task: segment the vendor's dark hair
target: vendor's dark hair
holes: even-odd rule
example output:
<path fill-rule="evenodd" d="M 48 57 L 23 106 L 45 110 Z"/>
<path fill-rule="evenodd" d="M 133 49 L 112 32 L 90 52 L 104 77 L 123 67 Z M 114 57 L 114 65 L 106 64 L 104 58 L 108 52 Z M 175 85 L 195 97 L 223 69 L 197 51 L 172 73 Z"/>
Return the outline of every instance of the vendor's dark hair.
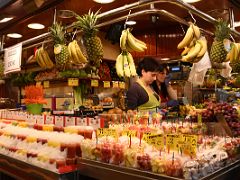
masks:
<path fill-rule="evenodd" d="M 157 84 L 156 80 L 152 83 L 152 87 L 157 94 L 164 97 L 166 99 L 168 97 L 168 93 L 167 88 L 164 82 L 160 84 L 161 88 L 161 91 L 159 88 Z M 158 71 L 160 72 L 164 72 L 162 71 L 166 70 L 167 75 L 169 72 L 168 66 L 165 64 L 159 64 L 159 66 Z"/>
<path fill-rule="evenodd" d="M 145 70 L 146 72 L 150 71 L 148 72 L 158 72 L 159 70 L 159 64 L 155 59 L 148 57 L 144 57 L 146 58 L 142 58 L 144 59 L 140 61 L 137 68 L 137 74 L 140 76 L 142 76 L 142 70 Z"/>

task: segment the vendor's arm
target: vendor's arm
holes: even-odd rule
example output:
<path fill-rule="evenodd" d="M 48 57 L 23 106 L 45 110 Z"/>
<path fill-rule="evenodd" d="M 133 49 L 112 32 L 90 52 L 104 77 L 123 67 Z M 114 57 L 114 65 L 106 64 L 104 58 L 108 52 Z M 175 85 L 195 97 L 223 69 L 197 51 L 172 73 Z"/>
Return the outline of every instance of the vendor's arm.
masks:
<path fill-rule="evenodd" d="M 173 89 L 171 85 L 168 85 L 167 88 L 168 96 L 170 100 L 177 100 L 177 94 L 176 90 Z"/>
<path fill-rule="evenodd" d="M 135 83 L 137 82 L 133 83 L 131 87 L 129 89 L 127 93 L 127 103 L 128 109 L 137 109 L 137 107 L 147 102 L 149 97 L 148 96 L 148 95 L 144 89 L 137 83 Z"/>

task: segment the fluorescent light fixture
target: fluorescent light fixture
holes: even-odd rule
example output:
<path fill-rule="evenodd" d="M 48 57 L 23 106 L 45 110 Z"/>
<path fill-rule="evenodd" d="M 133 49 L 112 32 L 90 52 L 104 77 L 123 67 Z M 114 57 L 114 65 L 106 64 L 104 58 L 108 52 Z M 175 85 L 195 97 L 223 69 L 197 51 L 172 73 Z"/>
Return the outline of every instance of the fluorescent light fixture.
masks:
<path fill-rule="evenodd" d="M 189 3 L 194 3 L 202 0 L 183 0 L 184 2 Z"/>
<path fill-rule="evenodd" d="M 32 24 L 28 24 L 28 28 L 35 29 L 44 29 L 45 27 L 45 26 L 39 23 L 30 23 Z"/>
<path fill-rule="evenodd" d="M 161 58 L 161 60 L 170 60 L 170 58 Z"/>
<path fill-rule="evenodd" d="M 13 38 L 21 38 L 23 36 L 21 34 L 15 33 L 14 33 L 7 34 L 8 37 Z"/>
<path fill-rule="evenodd" d="M 95 2 L 103 4 L 111 3 L 112 2 L 116 0 L 92 0 Z"/>
<path fill-rule="evenodd" d="M 126 24 L 129 25 L 135 25 L 136 23 L 136 21 L 126 21 Z"/>
<path fill-rule="evenodd" d="M 9 21 L 13 19 L 13 17 L 6 17 L 8 18 L 4 18 L 0 20 L 0 23 L 4 23 Z"/>

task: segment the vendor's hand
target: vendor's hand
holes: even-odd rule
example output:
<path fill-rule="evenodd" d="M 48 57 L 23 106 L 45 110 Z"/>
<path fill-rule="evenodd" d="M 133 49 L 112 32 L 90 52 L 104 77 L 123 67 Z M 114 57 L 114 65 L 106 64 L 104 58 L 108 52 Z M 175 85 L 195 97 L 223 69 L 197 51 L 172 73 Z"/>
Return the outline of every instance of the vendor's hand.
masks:
<path fill-rule="evenodd" d="M 178 106 L 179 104 L 180 103 L 176 100 L 169 100 L 167 103 L 168 108 L 169 107 Z"/>
<path fill-rule="evenodd" d="M 165 78 L 164 82 L 166 86 L 169 86 L 169 82 L 171 81 L 172 77 L 171 73 L 170 75 L 169 73 Z"/>

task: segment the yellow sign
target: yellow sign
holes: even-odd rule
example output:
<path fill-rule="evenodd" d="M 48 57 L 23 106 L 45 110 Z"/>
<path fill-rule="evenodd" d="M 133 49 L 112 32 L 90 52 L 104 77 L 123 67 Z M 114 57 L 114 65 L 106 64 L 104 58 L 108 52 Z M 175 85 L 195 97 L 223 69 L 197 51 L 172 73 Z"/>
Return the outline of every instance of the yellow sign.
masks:
<path fill-rule="evenodd" d="M 41 86 L 41 82 L 36 82 L 36 86 L 39 87 Z"/>
<path fill-rule="evenodd" d="M 94 87 L 98 87 L 99 85 L 99 81 L 97 80 L 93 80 L 92 78 L 91 82 L 91 86 Z"/>
<path fill-rule="evenodd" d="M 119 86 L 119 85 L 118 81 L 112 81 L 113 87 L 114 88 L 118 88 Z"/>
<path fill-rule="evenodd" d="M 159 149 L 164 149 L 164 136 L 161 134 L 155 134 L 157 135 L 152 135 L 148 136 L 148 140 L 147 143 L 152 145 Z"/>
<path fill-rule="evenodd" d="M 125 82 L 119 82 L 119 86 L 121 89 L 125 89 Z"/>
<path fill-rule="evenodd" d="M 123 130 L 122 133 L 123 137 L 125 135 L 126 136 L 130 136 L 128 137 L 132 136 L 130 137 L 135 137 L 137 132 L 135 131 L 137 130 Z"/>
<path fill-rule="evenodd" d="M 193 157 L 195 157 L 197 152 L 197 136 L 195 135 L 187 135 L 183 134 L 181 139 L 182 143 L 181 147 L 183 154 L 189 155 Z"/>
<path fill-rule="evenodd" d="M 143 135 L 142 140 L 146 141 L 147 143 L 149 136 L 156 135 L 156 133 L 152 132 L 145 132 Z"/>
<path fill-rule="evenodd" d="M 198 114 L 197 120 L 198 118 L 198 124 L 202 124 L 202 114 Z"/>
<path fill-rule="evenodd" d="M 115 129 L 103 128 L 98 128 L 97 131 L 97 137 L 111 136 L 112 137 L 117 138 L 117 131 Z"/>
<path fill-rule="evenodd" d="M 44 81 L 43 84 L 44 89 L 45 88 L 49 88 L 50 86 L 50 85 L 49 81 Z"/>
<path fill-rule="evenodd" d="M 103 84 L 104 88 L 110 88 L 111 87 L 110 82 L 111 81 L 103 81 Z"/>
<path fill-rule="evenodd" d="M 167 134 L 166 137 L 166 146 L 168 150 L 174 150 L 178 151 L 179 147 L 179 143 L 180 139 L 181 139 L 179 134 Z"/>
<path fill-rule="evenodd" d="M 77 78 L 68 78 L 68 86 L 79 86 L 79 79 Z"/>

